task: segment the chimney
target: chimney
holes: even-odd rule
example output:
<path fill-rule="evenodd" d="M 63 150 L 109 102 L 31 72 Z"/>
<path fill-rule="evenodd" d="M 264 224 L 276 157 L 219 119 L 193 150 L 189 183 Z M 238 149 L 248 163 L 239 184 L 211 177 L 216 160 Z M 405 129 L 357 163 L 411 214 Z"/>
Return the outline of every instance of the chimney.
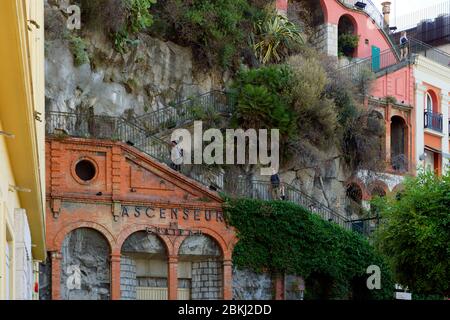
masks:
<path fill-rule="evenodd" d="M 384 16 L 384 26 L 385 28 L 389 28 L 390 22 L 391 4 L 391 2 L 390 1 L 386 1 L 381 4 L 382 6 L 382 12 Z"/>
<path fill-rule="evenodd" d="M 281 15 L 286 17 L 287 15 L 288 4 L 288 0 L 276 0 L 276 9 L 277 13 Z"/>

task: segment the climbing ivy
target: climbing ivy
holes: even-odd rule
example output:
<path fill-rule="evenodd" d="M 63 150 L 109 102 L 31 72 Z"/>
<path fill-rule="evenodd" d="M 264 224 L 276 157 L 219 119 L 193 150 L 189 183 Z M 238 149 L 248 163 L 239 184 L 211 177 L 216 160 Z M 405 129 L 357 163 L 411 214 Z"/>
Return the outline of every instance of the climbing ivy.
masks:
<path fill-rule="evenodd" d="M 348 298 L 361 299 L 389 299 L 393 297 L 394 284 L 391 277 L 391 273 L 384 260 L 369 243 L 365 238 L 353 232 L 348 231 L 313 214 L 302 207 L 289 202 L 277 201 L 266 201 L 243 199 L 232 199 L 226 198 L 225 213 L 228 223 L 236 228 L 239 241 L 234 249 L 233 261 L 236 266 L 243 268 L 249 268 L 256 272 L 269 271 L 279 273 L 302 275 L 306 281 L 306 298 L 344 299 Z M 366 271 L 369 265 L 378 265 L 381 269 L 381 290 L 367 290 L 366 281 L 369 276 Z M 328 279 L 326 291 L 326 296 L 321 295 L 315 284 L 320 283 L 324 279 Z"/>

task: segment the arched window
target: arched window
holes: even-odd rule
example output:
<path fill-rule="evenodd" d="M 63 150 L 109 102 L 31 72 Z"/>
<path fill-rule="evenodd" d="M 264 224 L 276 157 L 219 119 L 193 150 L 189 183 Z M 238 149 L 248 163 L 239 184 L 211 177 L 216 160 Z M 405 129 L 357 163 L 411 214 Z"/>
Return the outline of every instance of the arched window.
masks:
<path fill-rule="evenodd" d="M 434 108 L 433 107 L 433 100 L 431 95 L 428 91 L 426 94 L 426 111 L 432 112 Z"/>
<path fill-rule="evenodd" d="M 391 119 L 391 160 L 392 168 L 396 171 L 400 172 L 404 172 L 408 171 L 408 154 L 407 145 L 408 129 L 404 119 L 398 116 L 393 116 Z"/>

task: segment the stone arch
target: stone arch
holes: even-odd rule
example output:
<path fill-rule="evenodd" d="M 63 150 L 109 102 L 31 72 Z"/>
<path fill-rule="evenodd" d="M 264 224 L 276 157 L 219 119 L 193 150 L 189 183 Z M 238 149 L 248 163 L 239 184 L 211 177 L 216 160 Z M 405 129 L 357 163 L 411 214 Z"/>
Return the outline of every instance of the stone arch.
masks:
<path fill-rule="evenodd" d="M 163 239 L 158 235 L 141 230 L 139 230 L 130 234 L 123 242 L 121 248 L 121 270 L 120 274 L 121 288 L 121 299 L 126 300 L 166 300 L 168 297 L 168 252 L 167 247 Z"/>
<path fill-rule="evenodd" d="M 350 198 L 359 204 L 361 204 L 361 202 L 367 198 L 367 194 L 365 186 L 363 182 L 358 179 L 351 179 L 346 185 L 346 196 Z"/>
<path fill-rule="evenodd" d="M 404 184 L 402 183 L 397 184 L 392 190 L 391 193 L 396 196 L 401 193 L 404 189 Z"/>
<path fill-rule="evenodd" d="M 155 225 L 145 224 L 135 224 L 127 227 L 122 230 L 119 235 L 117 239 L 117 244 L 118 252 L 120 252 L 124 243 L 127 239 L 129 237 L 133 234 L 140 231 L 146 231 L 148 227 L 151 227 Z M 163 243 L 168 256 L 170 256 L 176 254 L 176 250 L 175 252 L 172 243 L 166 236 L 156 235 Z"/>
<path fill-rule="evenodd" d="M 348 14 L 344 14 L 339 18 L 338 23 L 338 47 L 342 46 L 340 45 L 341 37 L 348 34 L 354 35 L 358 35 L 358 25 L 356 19 L 352 16 Z M 350 48 L 346 46 L 345 46 L 341 49 L 343 50 L 343 54 L 348 57 L 354 57 L 356 54 L 358 49 L 358 45 L 356 48 Z"/>
<path fill-rule="evenodd" d="M 178 280 L 182 288 L 189 288 L 188 294 L 190 299 L 199 300 L 222 299 L 224 292 L 224 270 L 223 259 L 224 253 L 221 248 L 219 243 L 213 238 L 207 235 L 201 234 L 186 237 L 179 247 L 178 255 L 179 259 Z"/>
<path fill-rule="evenodd" d="M 111 296 L 111 271 L 110 262 L 111 248 L 107 238 L 100 231 L 87 227 L 80 227 L 72 230 L 66 234 L 62 243 L 61 252 L 61 271 L 60 282 L 61 298 L 64 300 L 109 300 Z"/>
<path fill-rule="evenodd" d="M 67 234 L 76 229 L 83 228 L 89 228 L 97 231 L 103 235 L 107 239 L 109 246 L 110 251 L 114 253 L 116 246 L 117 242 L 115 238 L 112 234 L 107 228 L 102 225 L 95 222 L 87 221 L 78 221 L 80 222 L 75 222 L 65 226 L 65 227 L 61 228 L 53 240 L 53 244 L 54 248 L 48 248 L 57 251 L 61 251 L 62 243 Z"/>
<path fill-rule="evenodd" d="M 368 190 L 372 198 L 375 196 L 384 196 L 388 194 L 389 193 L 389 189 L 387 185 L 387 184 L 382 181 L 378 180 L 376 180 L 369 185 Z"/>
<path fill-rule="evenodd" d="M 202 234 L 206 235 L 213 239 L 219 246 L 223 254 L 224 260 L 231 260 L 232 249 L 223 236 L 217 232 L 211 229 L 205 227 L 195 228 L 203 233 Z M 173 247 L 173 251 L 174 255 L 178 255 L 180 247 L 186 238 L 185 236 L 183 237 L 178 237 L 175 241 Z M 236 243 L 233 244 L 233 241 L 231 241 L 231 245 L 233 245 Z"/>

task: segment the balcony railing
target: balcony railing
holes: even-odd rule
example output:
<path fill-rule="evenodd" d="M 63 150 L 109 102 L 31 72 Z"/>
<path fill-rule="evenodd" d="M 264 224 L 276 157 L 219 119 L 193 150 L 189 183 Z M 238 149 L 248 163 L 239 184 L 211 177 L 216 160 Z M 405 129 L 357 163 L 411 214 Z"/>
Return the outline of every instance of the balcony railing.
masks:
<path fill-rule="evenodd" d="M 442 133 L 443 131 L 443 115 L 439 113 L 434 113 L 429 111 L 425 111 L 424 116 L 424 127 L 425 129 L 429 129 Z"/>
<path fill-rule="evenodd" d="M 379 10 L 375 4 L 370 0 L 361 1 L 366 4 L 365 8 L 362 10 L 365 12 L 373 19 L 379 28 L 383 29 L 384 27 L 384 19 L 383 15 Z M 358 2 L 362 2 L 359 0 L 338 0 L 346 6 L 351 8 L 355 8 L 355 4 Z"/>

